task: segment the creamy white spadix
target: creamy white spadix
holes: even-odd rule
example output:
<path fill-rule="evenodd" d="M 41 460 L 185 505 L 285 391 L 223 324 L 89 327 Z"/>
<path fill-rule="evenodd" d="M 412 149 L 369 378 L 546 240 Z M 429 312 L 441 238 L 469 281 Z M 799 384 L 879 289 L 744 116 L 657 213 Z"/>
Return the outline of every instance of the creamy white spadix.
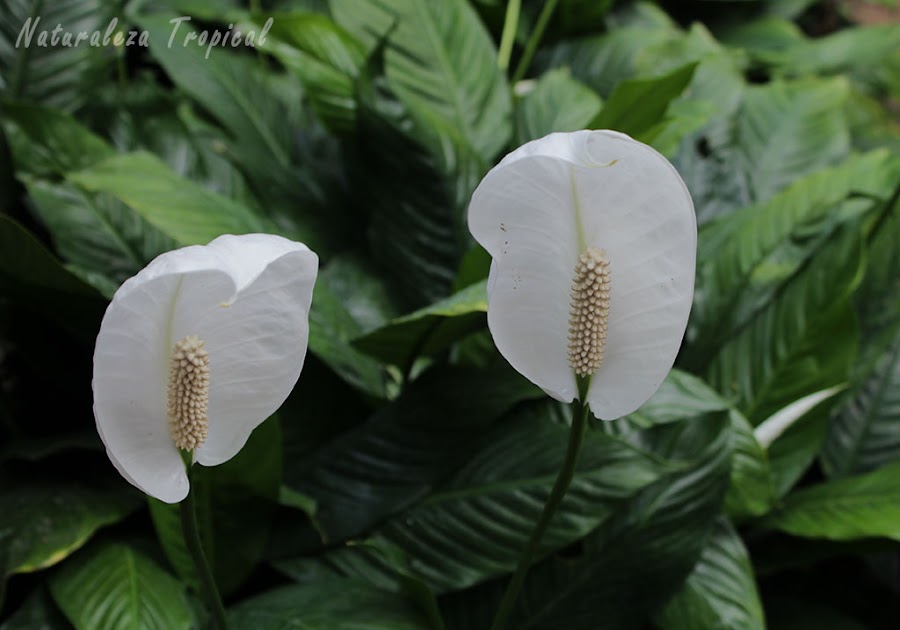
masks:
<path fill-rule="evenodd" d="M 602 130 L 552 134 L 528 143 L 509 154 L 486 175 L 474 193 L 467 213 L 470 232 L 492 257 L 488 291 L 488 325 L 498 349 L 513 367 L 557 400 L 569 402 L 578 396 L 577 375 L 590 379 L 586 400 L 595 417 L 611 420 L 633 412 L 656 391 L 671 368 L 683 338 L 693 296 L 697 234 L 696 219 L 690 194 L 674 167 L 655 150 L 620 133 Z"/>
<path fill-rule="evenodd" d="M 242 448 L 253 429 L 279 408 L 294 387 L 303 366 L 308 340 L 308 316 L 319 260 L 306 246 L 272 234 L 224 235 L 203 246 L 191 246 L 160 255 L 134 277 L 126 281 L 115 294 L 103 318 L 94 353 L 94 412 L 98 430 L 113 464 L 128 481 L 146 493 L 168 503 L 180 502 L 188 494 L 189 482 L 182 455 L 188 453 L 191 461 L 211 467 L 229 460 Z"/>

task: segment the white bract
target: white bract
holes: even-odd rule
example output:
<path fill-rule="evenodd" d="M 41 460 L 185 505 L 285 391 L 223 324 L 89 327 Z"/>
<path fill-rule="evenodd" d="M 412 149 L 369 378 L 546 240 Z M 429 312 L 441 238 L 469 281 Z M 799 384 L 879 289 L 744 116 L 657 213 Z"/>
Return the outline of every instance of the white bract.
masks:
<path fill-rule="evenodd" d="M 488 284 L 488 324 L 497 347 L 512 366 L 554 398 L 568 403 L 579 395 L 576 374 L 590 379 L 586 400 L 594 416 L 614 420 L 635 410 L 656 391 L 672 367 L 684 334 L 692 300 L 696 258 L 697 221 L 689 191 L 671 164 L 655 150 L 620 133 L 607 130 L 552 134 L 514 150 L 487 174 L 473 194 L 467 218 L 472 235 L 493 257 Z"/>
<path fill-rule="evenodd" d="M 190 485 L 181 453 L 188 452 L 192 461 L 210 467 L 231 459 L 243 446 L 254 429 L 282 405 L 298 379 L 306 353 L 309 333 L 308 316 L 319 258 L 304 245 L 274 235 L 254 234 L 239 236 L 223 235 L 205 246 L 192 246 L 162 254 L 118 289 L 103 318 L 94 353 L 94 412 L 98 430 L 113 464 L 128 481 L 146 493 L 171 504 L 185 499 Z"/>

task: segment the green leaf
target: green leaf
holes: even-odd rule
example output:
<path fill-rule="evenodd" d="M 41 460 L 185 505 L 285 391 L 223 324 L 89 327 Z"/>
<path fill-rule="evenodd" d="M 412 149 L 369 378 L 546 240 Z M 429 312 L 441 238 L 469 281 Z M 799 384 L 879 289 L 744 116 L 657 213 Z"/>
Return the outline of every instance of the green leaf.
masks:
<path fill-rule="evenodd" d="M 225 593 L 233 592 L 252 572 L 262 557 L 273 519 L 282 476 L 281 439 L 280 426 L 275 418 L 270 418 L 252 433 L 247 443 L 234 458 L 215 468 L 197 467 L 193 473 L 191 491 L 195 495 L 201 539 L 219 588 Z M 181 526 L 179 507 L 148 498 L 151 516 L 161 544 L 170 562 L 180 576 L 196 588 L 198 583 L 193 562 L 184 542 Z"/>
<path fill-rule="evenodd" d="M 380 364 L 354 347 L 351 341 L 362 333 L 362 327 L 347 308 L 342 300 L 332 289 L 327 278 L 321 278 L 316 286 L 309 318 L 310 333 L 309 342 L 309 349 L 345 381 L 360 390 L 377 398 L 387 397 L 388 374 Z"/>
<path fill-rule="evenodd" d="M 333 139 L 317 136 L 303 107 L 302 90 L 294 77 L 272 71 L 261 58 L 218 46 L 211 49 L 208 57 L 206 48 L 192 44 L 182 45 L 192 29 L 185 25 L 180 26 L 171 47 L 166 45 L 173 32 L 172 15 L 139 15 L 134 18 L 139 27 L 148 31 L 151 41 L 164 43 L 150 46 L 148 50 L 175 85 L 209 112 L 227 132 L 228 142 L 221 149 L 240 165 L 267 216 L 282 226 L 284 232 L 322 254 L 344 245 L 344 237 L 355 225 L 334 211 L 336 198 L 342 193 L 337 187 L 326 183 L 325 169 L 338 170 L 338 178 L 342 176 L 340 158 L 334 155 Z"/>
<path fill-rule="evenodd" d="M 768 453 L 755 439 L 752 426 L 739 412 L 732 410 L 730 416 L 734 441 L 734 453 L 731 472 L 731 483 L 725 502 L 726 513 L 733 519 L 738 519 L 765 514 L 774 504 L 777 498 Z"/>
<path fill-rule="evenodd" d="M 690 82 L 696 68 L 696 63 L 689 63 L 658 77 L 627 80 L 618 85 L 607 100 L 599 114 L 590 125 L 593 129 L 614 129 L 639 139 L 648 134 L 654 126 L 661 121 L 670 103 L 681 94 Z"/>
<path fill-rule="evenodd" d="M 361 427 L 343 434 L 310 457 L 285 483 L 317 501 L 317 518 L 329 541 L 341 540 L 356 536 L 424 497 L 463 463 L 489 424 L 522 400 L 541 396 L 540 392 L 511 369 L 489 372 L 437 367 L 410 384 L 399 398 L 377 412 Z"/>
<path fill-rule="evenodd" d="M 20 225 L 8 217 L 0 215 L 0 285 L 5 295 L 16 300 L 17 304 L 48 318 L 80 336 L 91 337 L 99 326 L 106 303 L 95 290 L 65 269 L 55 257 L 31 234 Z"/>
<path fill-rule="evenodd" d="M 303 83 L 312 107 L 320 119 L 328 128 L 338 132 L 348 132 L 354 129 L 356 115 L 355 82 L 365 62 L 364 49 L 355 39 L 324 15 L 298 12 L 272 15 L 265 18 L 274 20 L 268 35 L 272 39 L 259 49 L 274 56 Z M 264 20 L 258 16 L 254 22 L 259 28 Z"/>
<path fill-rule="evenodd" d="M 823 467 L 830 476 L 839 477 L 852 473 L 870 471 L 900 458 L 900 333 L 892 345 L 886 349 L 865 375 L 859 378 L 845 402 L 838 407 L 829 422 L 827 435 L 822 452 Z"/>
<path fill-rule="evenodd" d="M 183 585 L 144 555 L 124 544 L 106 544 L 86 550 L 64 566 L 50 580 L 51 591 L 57 603 L 77 630 L 115 630 L 150 627 L 185 629 L 192 628 L 193 620 Z"/>
<path fill-rule="evenodd" d="M 693 630 L 698 628 L 738 630 L 764 630 L 766 626 L 750 559 L 741 539 L 727 519 L 719 518 L 697 563 L 680 589 L 654 620 L 661 630 Z"/>
<path fill-rule="evenodd" d="M 433 356 L 447 349 L 454 343 L 468 334 L 484 326 L 487 307 L 486 282 L 480 282 L 469 286 L 448 298 L 395 320 L 389 324 L 355 340 L 354 345 L 368 354 L 388 363 L 402 367 L 408 372 L 416 358 L 423 356 Z"/>
<path fill-rule="evenodd" d="M 752 201 L 765 201 L 797 178 L 839 161 L 847 155 L 849 147 L 849 134 L 841 108 L 848 95 L 848 84 L 842 79 L 810 79 L 787 82 L 777 81 L 764 85 L 750 85 L 745 92 L 743 101 L 735 119 L 735 140 L 734 167 L 743 179 Z"/>
<path fill-rule="evenodd" d="M 554 69 L 541 76 L 534 86 L 517 101 L 515 112 L 515 145 L 521 145 L 528 141 L 542 137 L 552 132 L 567 132 L 586 128 L 599 112 L 602 106 L 601 98 L 590 89 L 572 77 L 568 69 Z"/>
<path fill-rule="evenodd" d="M 603 427 L 618 433 L 673 469 L 616 510 L 614 517 L 580 543 L 572 553 L 553 556 L 532 568 L 512 624 L 515 628 L 629 628 L 640 627 L 675 591 L 700 557 L 720 511 L 727 485 L 729 464 L 731 459 L 730 431 L 725 412 L 714 412 L 675 423 L 664 424 L 639 432 L 623 420 Z"/>
<path fill-rule="evenodd" d="M 660 387 L 649 400 L 627 418 L 630 423 L 643 428 L 648 428 L 656 425 L 680 421 L 688 418 L 701 416 L 705 413 L 726 410 L 729 404 L 707 384 L 695 376 L 674 368 L 668 374 Z"/>
<path fill-rule="evenodd" d="M 4 102 L 2 106 L 3 124 L 18 173 L 39 176 L 58 175 L 88 167 L 114 154 L 113 148 L 104 140 L 83 126 L 69 115 L 53 108 Z"/>
<path fill-rule="evenodd" d="M 860 238 L 855 225 L 841 227 L 803 268 L 786 282 L 775 300 L 759 307 L 740 331 L 719 349 L 708 369 L 709 381 L 727 397 L 731 398 L 752 424 L 756 425 L 780 409 L 808 394 L 841 384 L 847 380 L 856 349 L 855 321 L 847 299 L 859 280 L 862 261 Z"/>
<path fill-rule="evenodd" d="M 796 536 L 810 538 L 824 538 L 832 540 L 853 540 L 870 537 L 885 537 L 900 541 L 900 463 L 895 463 L 869 473 L 819 484 L 795 492 L 785 497 L 781 505 L 761 523 L 762 527 L 781 530 Z"/>
<path fill-rule="evenodd" d="M 94 481 L 89 484 L 81 481 L 51 480 L 35 480 L 24 483 L 5 478 L 0 491 L 0 581 L 13 574 L 37 571 L 59 563 L 79 548 L 100 528 L 119 521 L 138 506 L 139 498 L 120 482 Z"/>
<path fill-rule="evenodd" d="M 0 84 L 1 94 L 10 99 L 47 105 L 68 111 L 75 111 L 90 103 L 99 86 L 108 80 L 116 54 L 114 46 L 91 46 L 85 41 L 76 47 L 72 45 L 77 34 L 83 31 L 89 34 L 98 31 L 105 35 L 113 18 L 117 16 L 118 6 L 99 0 L 65 0 L 49 3 L 38 0 L 13 0 L 5 3 L 0 25 L 0 67 L 4 67 L 4 77 Z M 52 30 L 59 24 L 65 31 L 56 35 L 59 45 L 52 45 Z M 126 30 L 126 25 L 120 22 L 113 32 Z M 71 33 L 68 47 L 64 38 L 65 32 Z M 29 40 L 28 33 L 32 28 L 33 36 Z"/>
<path fill-rule="evenodd" d="M 767 202 L 742 209 L 706 226 L 701 232 L 698 253 L 699 264 L 695 304 L 688 334 L 691 345 L 684 358 L 688 365 L 699 367 L 713 350 L 734 336 L 759 310 L 769 303 L 822 246 L 822 238 L 827 238 L 835 225 L 852 218 L 861 210 L 877 202 L 851 198 L 858 195 L 885 199 L 890 195 L 900 172 L 900 162 L 882 150 L 852 157 L 838 167 L 825 169 L 799 180 Z M 840 204 L 849 198 L 852 203 Z"/>
<path fill-rule="evenodd" d="M 181 23 L 171 46 L 165 45 L 172 36 L 175 24 L 165 17 L 157 15 L 139 15 L 137 19 L 139 26 L 149 32 L 151 41 L 159 43 L 149 47 L 149 51 L 162 66 L 172 81 L 210 112 L 230 133 L 236 145 L 242 146 L 248 157 L 266 158 L 269 168 L 288 165 L 290 161 L 290 138 L 283 131 L 284 115 L 277 101 L 271 98 L 271 88 L 268 75 L 260 71 L 261 67 L 252 57 L 237 55 L 234 51 L 216 47 L 206 59 L 206 48 L 195 45 L 181 45 L 190 29 Z"/>
<path fill-rule="evenodd" d="M 67 174 L 69 181 L 89 191 L 108 193 L 131 207 L 150 223 L 182 245 L 203 244 L 222 234 L 239 234 L 272 230 L 267 228 L 267 223 L 244 206 L 179 177 L 154 155 L 144 152 L 117 155 L 85 169 Z"/>
<path fill-rule="evenodd" d="M 893 24 L 879 24 L 877 25 L 843 29 L 829 35 L 812 39 L 802 38 L 787 42 L 785 46 L 759 55 L 760 59 L 772 68 L 777 75 L 798 76 L 851 73 L 866 83 L 879 83 L 881 78 L 890 71 L 890 67 L 900 67 L 900 26 Z"/>
<path fill-rule="evenodd" d="M 489 164 L 506 145 L 511 135 L 511 99 L 506 79 L 496 63 L 496 50 L 490 37 L 472 7 L 463 0 L 436 2 L 424 0 L 331 0 L 329 4 L 336 21 L 371 50 L 380 37 L 385 36 L 384 69 L 389 88 L 407 106 L 421 133 L 428 137 L 428 145 L 438 154 L 445 137 L 472 149 L 484 164 Z"/>
<path fill-rule="evenodd" d="M 634 77 L 637 72 L 637 62 L 639 54 L 646 49 L 680 36 L 678 26 L 660 9 L 648 3 L 641 5 L 642 9 L 655 13 L 654 24 L 619 25 L 607 33 L 563 40 L 538 55 L 539 64 L 544 68 L 569 67 L 573 77 L 584 83 L 604 98 L 608 98 L 619 84 Z"/>
<path fill-rule="evenodd" d="M 86 272 L 100 275 L 108 279 L 116 286 L 136 273 L 158 255 L 176 248 L 177 243 L 148 222 L 137 212 L 109 194 L 85 192 L 70 183 L 55 183 L 40 179 L 24 178 L 26 187 L 40 217 L 53 237 L 55 248 L 69 263 Z M 101 290 L 103 286 L 94 284 Z"/>
<path fill-rule="evenodd" d="M 419 630 L 430 627 L 412 602 L 402 596 L 378 589 L 361 580 L 331 579 L 308 584 L 283 587 L 255 597 L 240 604 L 229 611 L 229 626 L 235 630 L 277 630 L 285 628 L 326 628 L 336 630 L 354 630 L 362 628 L 374 630 Z"/>
<path fill-rule="evenodd" d="M 71 626 L 56 606 L 46 588 L 42 586 L 33 592 L 19 608 L 0 625 L 0 630 L 33 630 L 37 628 L 41 630 L 68 630 Z"/>
<path fill-rule="evenodd" d="M 409 571 L 439 591 L 460 589 L 513 570 L 554 483 L 566 447 L 568 430 L 565 426 L 549 422 L 546 413 L 520 413 L 485 437 L 482 447 L 440 492 L 431 495 L 426 501 L 389 522 L 375 535 L 375 541 L 399 547 L 411 557 Z M 591 432 L 585 439 L 580 460 L 570 488 L 542 540 L 539 555 L 558 549 L 584 536 L 613 517 L 621 507 L 621 502 L 658 479 L 665 468 L 634 447 L 598 432 Z"/>
<path fill-rule="evenodd" d="M 447 151 L 435 154 L 423 144 L 404 105 L 386 93 L 381 80 L 361 80 L 359 126 L 351 154 L 356 157 L 351 168 L 357 205 L 367 210 L 369 223 L 366 235 L 370 251 L 408 308 L 417 308 L 443 298 L 449 293 L 463 253 L 469 248 L 471 239 L 465 227 L 465 207 L 483 171 L 472 151 L 464 146 L 447 145 Z M 371 68 L 365 75 L 372 75 L 377 71 Z"/>

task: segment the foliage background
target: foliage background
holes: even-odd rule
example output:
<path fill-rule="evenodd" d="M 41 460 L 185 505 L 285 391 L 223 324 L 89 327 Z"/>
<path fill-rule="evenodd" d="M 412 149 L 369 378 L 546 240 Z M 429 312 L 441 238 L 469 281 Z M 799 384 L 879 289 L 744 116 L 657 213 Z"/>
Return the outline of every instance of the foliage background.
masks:
<path fill-rule="evenodd" d="M 554 130 L 616 128 L 653 145 L 675 163 L 694 196 L 700 228 L 696 301 L 677 369 L 650 403 L 626 419 L 592 427 L 574 483 L 548 533 L 514 616 L 516 628 L 896 628 L 900 614 L 900 156 L 900 27 L 889 7 L 805 0 L 663 3 L 560 0 L 524 82 L 512 83 L 496 63 L 505 5 L 498 0 L 285 0 L 243 5 L 236 0 L 147 2 L 3 0 L 0 28 L 0 628 L 187 628 L 205 623 L 175 512 L 133 490 L 110 466 L 93 426 L 90 392 L 92 346 L 106 303 L 119 284 L 161 252 L 231 232 L 269 231 L 304 241 L 320 254 L 322 265 L 311 316 L 310 356 L 294 394 L 233 461 L 203 472 L 197 486 L 206 545 L 235 628 L 485 628 L 550 487 L 565 446 L 567 414 L 511 370 L 494 349 L 485 327 L 487 255 L 474 247 L 463 222 L 468 198 L 481 176 L 510 148 Z M 15 48 L 15 40 L 27 16 L 74 31 L 105 29 L 110 20 L 150 32 L 150 47 Z M 165 46 L 177 15 L 191 15 L 193 28 L 251 28 L 274 16 L 267 44 L 257 50 Z M 526 0 L 513 54 L 514 68 L 543 4 Z"/>

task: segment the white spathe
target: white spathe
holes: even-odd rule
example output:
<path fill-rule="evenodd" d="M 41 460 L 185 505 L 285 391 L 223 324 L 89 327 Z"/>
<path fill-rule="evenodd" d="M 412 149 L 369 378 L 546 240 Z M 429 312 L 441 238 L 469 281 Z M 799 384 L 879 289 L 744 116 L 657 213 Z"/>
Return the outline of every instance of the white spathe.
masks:
<path fill-rule="evenodd" d="M 612 420 L 637 410 L 658 388 L 672 367 L 685 331 L 693 295 L 697 236 L 696 218 L 690 194 L 674 167 L 654 149 L 618 132 L 603 130 L 551 134 L 514 150 L 487 174 L 473 194 L 468 213 L 469 231 L 493 258 L 488 285 L 488 324 L 497 348 L 513 367 L 558 401 L 571 402 L 577 395 L 576 379 L 567 355 L 572 278 L 578 257 L 591 246 L 605 251 L 611 275 L 609 324 L 603 362 L 593 375 L 586 399 L 595 417 Z"/>
<path fill-rule="evenodd" d="M 252 431 L 282 405 L 298 379 L 306 356 L 309 332 L 308 317 L 319 258 L 304 245 L 272 234 L 222 235 L 205 246 L 191 246 L 162 254 L 118 289 L 103 318 L 94 353 L 93 393 L 96 424 L 112 463 L 127 480 L 146 493 L 170 504 L 184 500 L 190 488 L 185 466 L 170 434 L 167 417 L 167 391 L 170 358 L 175 342 L 189 335 L 200 336 L 208 352 L 210 373 L 207 439 L 192 452 L 194 462 L 211 467 L 229 460 L 242 448 Z"/>

